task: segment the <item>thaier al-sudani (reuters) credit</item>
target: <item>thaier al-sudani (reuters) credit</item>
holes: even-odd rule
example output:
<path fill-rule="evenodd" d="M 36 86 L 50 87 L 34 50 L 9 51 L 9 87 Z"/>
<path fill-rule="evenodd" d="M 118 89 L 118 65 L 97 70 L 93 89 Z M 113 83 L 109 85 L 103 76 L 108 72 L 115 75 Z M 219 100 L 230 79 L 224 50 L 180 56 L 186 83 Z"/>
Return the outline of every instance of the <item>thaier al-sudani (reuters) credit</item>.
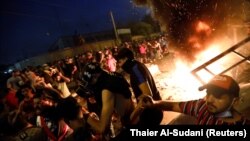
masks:
<path fill-rule="evenodd" d="M 168 136 L 205 136 L 208 138 L 212 137 L 225 136 L 235 136 L 239 137 L 246 138 L 247 134 L 245 129 L 235 131 L 235 130 L 226 129 L 226 130 L 208 129 L 202 129 L 196 130 L 188 129 L 182 130 L 184 129 L 168 129 L 152 130 L 148 129 L 144 130 L 134 129 L 130 129 L 131 136 Z"/>

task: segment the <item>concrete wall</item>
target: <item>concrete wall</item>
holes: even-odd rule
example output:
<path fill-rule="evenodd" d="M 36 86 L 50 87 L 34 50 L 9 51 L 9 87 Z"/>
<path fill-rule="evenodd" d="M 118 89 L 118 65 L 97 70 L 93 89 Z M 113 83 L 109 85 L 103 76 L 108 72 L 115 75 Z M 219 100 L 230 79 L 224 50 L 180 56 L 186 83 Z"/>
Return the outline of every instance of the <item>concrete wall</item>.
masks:
<path fill-rule="evenodd" d="M 77 47 L 70 47 L 55 51 L 47 53 L 37 56 L 26 59 L 19 62 L 15 63 L 15 68 L 20 69 L 22 69 L 28 66 L 36 66 L 41 65 L 45 63 L 50 62 L 64 58 L 69 57 L 75 56 L 76 55 L 81 54 L 89 50 L 96 51 L 104 49 L 106 47 L 110 47 L 116 45 L 116 44 L 115 40 L 104 40 L 106 41 L 102 41 L 90 43 L 86 43 L 81 46 Z M 145 38 L 144 36 L 134 36 L 133 35 L 132 40 L 141 40 Z M 152 37 L 158 36 L 160 34 L 158 33 L 157 33 L 149 35 Z"/>
<path fill-rule="evenodd" d="M 81 54 L 89 50 L 96 51 L 104 49 L 106 47 L 110 47 L 115 45 L 115 41 L 113 40 L 108 40 L 106 41 L 102 41 L 93 43 L 83 44 L 82 46 L 76 47 L 70 47 L 59 50 L 52 52 L 47 53 L 37 56 L 18 62 L 15 65 L 15 67 L 19 69 L 22 69 L 28 66 L 36 66 L 41 65 L 45 63 L 50 62 L 64 58 L 69 57 L 70 57 Z"/>

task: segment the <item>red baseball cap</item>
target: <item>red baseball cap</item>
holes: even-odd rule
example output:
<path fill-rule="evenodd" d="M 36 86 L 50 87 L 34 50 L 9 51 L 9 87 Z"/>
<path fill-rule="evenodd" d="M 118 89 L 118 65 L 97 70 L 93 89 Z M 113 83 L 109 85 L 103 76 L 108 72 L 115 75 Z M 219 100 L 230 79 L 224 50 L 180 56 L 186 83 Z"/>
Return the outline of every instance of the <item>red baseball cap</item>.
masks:
<path fill-rule="evenodd" d="M 238 83 L 231 77 L 227 75 L 217 75 L 215 76 L 206 84 L 200 87 L 199 88 L 200 92 L 201 91 L 205 89 L 212 89 L 216 91 L 221 92 L 232 94 L 236 97 L 240 96 L 239 95 L 239 91 L 240 89 Z"/>

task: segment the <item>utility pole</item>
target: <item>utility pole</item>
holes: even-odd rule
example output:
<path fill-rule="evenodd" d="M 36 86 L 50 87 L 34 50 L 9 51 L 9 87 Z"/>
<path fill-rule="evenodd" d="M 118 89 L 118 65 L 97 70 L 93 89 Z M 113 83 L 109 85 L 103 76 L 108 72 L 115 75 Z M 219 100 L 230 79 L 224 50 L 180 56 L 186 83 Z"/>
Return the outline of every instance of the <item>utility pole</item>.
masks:
<path fill-rule="evenodd" d="M 112 12 L 111 10 L 110 13 L 110 14 L 113 26 L 115 34 L 116 42 L 117 43 L 119 43 L 119 39 L 118 34 L 116 29 L 116 25 L 114 19 Z"/>

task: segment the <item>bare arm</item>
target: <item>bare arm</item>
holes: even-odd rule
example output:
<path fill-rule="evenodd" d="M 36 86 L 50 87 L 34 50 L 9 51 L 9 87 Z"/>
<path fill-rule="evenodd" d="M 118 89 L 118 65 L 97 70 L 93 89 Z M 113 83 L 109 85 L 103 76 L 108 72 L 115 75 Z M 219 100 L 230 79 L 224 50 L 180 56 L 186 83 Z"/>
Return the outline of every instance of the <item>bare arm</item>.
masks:
<path fill-rule="evenodd" d="M 146 97 L 152 97 L 153 95 L 149 85 L 147 81 L 144 82 L 139 85 L 139 87 L 142 93 L 143 94 L 138 97 L 138 101 L 136 106 L 134 110 L 133 111 L 130 116 L 130 120 L 132 124 L 136 124 L 139 120 L 139 118 L 144 109 L 142 104 L 143 102 L 142 100 Z"/>
<path fill-rule="evenodd" d="M 72 74 L 75 74 L 76 70 L 77 72 L 77 67 L 74 65 L 73 69 Z"/>
<path fill-rule="evenodd" d="M 130 120 L 131 124 L 135 124 L 138 123 L 139 119 L 140 121 L 140 116 L 142 113 L 144 109 L 144 108 L 141 101 L 140 102 L 139 101 L 137 105 L 131 114 L 130 116 Z"/>
<path fill-rule="evenodd" d="M 115 98 L 113 94 L 112 92 L 111 94 L 111 92 L 107 90 L 103 90 L 102 93 L 102 107 L 100 120 L 97 120 L 92 118 L 88 118 L 87 122 L 90 124 L 93 129 L 99 133 L 103 133 L 107 127 L 108 125 L 109 127 L 110 122 L 114 109 Z"/>
<path fill-rule="evenodd" d="M 140 91 L 141 89 L 142 95 L 154 96 L 153 95 L 149 85 L 147 81 L 144 82 L 139 85 Z M 140 98 L 139 97 L 139 99 L 140 99 Z"/>
<path fill-rule="evenodd" d="M 140 107 L 145 108 L 149 107 L 154 108 L 160 109 L 164 111 L 171 111 L 178 112 L 182 112 L 180 106 L 180 102 L 172 102 L 165 100 L 160 100 L 154 101 L 152 97 L 148 96 L 144 96 L 146 97 L 143 97 L 139 103 Z"/>
<path fill-rule="evenodd" d="M 69 78 L 65 76 L 60 72 L 59 71 L 59 76 L 67 83 L 71 82 L 70 81 L 70 78 Z"/>
<path fill-rule="evenodd" d="M 160 101 L 154 101 L 152 106 L 159 109 L 166 111 L 168 111 L 181 112 L 181 109 L 179 105 L 179 102 L 171 102 L 163 100 L 158 100 Z"/>

